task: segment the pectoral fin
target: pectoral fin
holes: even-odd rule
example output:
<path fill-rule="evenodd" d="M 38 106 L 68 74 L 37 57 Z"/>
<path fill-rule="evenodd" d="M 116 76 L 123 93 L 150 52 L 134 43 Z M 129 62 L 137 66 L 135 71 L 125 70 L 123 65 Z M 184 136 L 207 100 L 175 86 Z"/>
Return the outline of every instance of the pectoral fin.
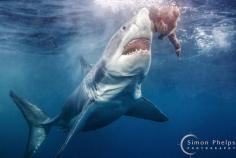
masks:
<path fill-rule="evenodd" d="M 135 102 L 134 108 L 133 108 L 125 115 L 149 120 L 160 122 L 168 121 L 168 120 L 167 116 L 160 111 L 156 106 L 149 101 L 143 97 L 139 99 Z"/>

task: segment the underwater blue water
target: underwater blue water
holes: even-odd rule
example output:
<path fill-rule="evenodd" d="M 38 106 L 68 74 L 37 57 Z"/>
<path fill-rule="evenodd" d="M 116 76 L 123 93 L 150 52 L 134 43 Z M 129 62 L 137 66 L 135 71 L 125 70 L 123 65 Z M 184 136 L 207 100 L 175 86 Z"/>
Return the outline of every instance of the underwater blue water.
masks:
<path fill-rule="evenodd" d="M 180 158 L 190 157 L 182 152 L 179 145 L 181 138 L 187 134 L 192 133 L 204 139 L 218 138 L 223 140 L 228 139 L 236 140 L 236 41 L 236 3 L 232 0 L 180 0 L 176 3 L 182 7 L 182 15 L 177 32 L 182 44 L 182 56 L 178 59 L 168 41 L 160 41 L 154 36 L 152 48 L 152 63 L 150 71 L 142 86 L 143 95 L 154 103 L 159 106 L 162 111 L 167 114 L 169 121 L 164 123 L 159 123 L 128 117 L 123 117 L 107 127 L 91 132 L 84 132 L 76 134 L 63 154 L 64 157 L 75 158 Z M 11 89 L 40 107 L 48 114 L 53 117 L 59 113 L 66 99 L 83 78 L 78 61 L 78 56 L 82 55 L 92 64 L 98 60 L 111 36 L 120 26 L 136 13 L 138 9 L 134 6 L 115 6 L 103 7 L 96 1 L 68 0 L 17 0 L 0 0 L 0 158 L 14 158 L 23 157 L 28 134 L 28 127 L 22 115 L 10 98 L 8 93 Z M 67 136 L 57 128 L 53 128 L 45 142 L 35 157 L 53 157 Z M 208 152 L 198 152 L 192 158 L 236 158 L 236 151 L 210 151 Z"/>

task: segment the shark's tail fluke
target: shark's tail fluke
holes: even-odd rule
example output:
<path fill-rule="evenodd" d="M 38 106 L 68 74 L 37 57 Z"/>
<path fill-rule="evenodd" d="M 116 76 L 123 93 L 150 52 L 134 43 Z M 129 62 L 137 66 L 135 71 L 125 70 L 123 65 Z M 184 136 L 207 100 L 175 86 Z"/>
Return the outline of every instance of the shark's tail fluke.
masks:
<path fill-rule="evenodd" d="M 28 124 L 30 130 L 29 131 L 29 135 L 26 152 L 24 157 L 26 158 L 30 158 L 38 149 L 45 139 L 49 131 L 50 127 L 49 125 L 43 125 L 44 122 L 49 120 L 50 118 L 41 110 L 35 105 L 34 105 L 26 100 L 23 99 L 18 96 L 12 91 L 10 91 L 10 95 L 11 97 L 22 113 Z"/>

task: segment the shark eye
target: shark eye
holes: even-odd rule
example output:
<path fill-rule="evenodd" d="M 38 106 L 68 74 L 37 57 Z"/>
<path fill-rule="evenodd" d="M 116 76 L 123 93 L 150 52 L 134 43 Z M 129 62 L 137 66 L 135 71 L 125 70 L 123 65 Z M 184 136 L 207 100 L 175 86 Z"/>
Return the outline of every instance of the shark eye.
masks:
<path fill-rule="evenodd" d="M 126 26 L 123 26 L 122 29 L 125 30 L 126 30 Z"/>

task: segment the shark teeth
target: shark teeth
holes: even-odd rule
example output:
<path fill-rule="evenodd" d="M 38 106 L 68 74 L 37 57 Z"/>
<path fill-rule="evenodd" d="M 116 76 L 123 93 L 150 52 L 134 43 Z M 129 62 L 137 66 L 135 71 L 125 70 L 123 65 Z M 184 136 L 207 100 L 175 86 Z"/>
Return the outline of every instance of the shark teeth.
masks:
<path fill-rule="evenodd" d="M 144 54 L 142 55 L 148 54 L 149 51 L 147 50 L 143 50 L 141 49 L 137 50 L 139 49 L 134 50 L 136 51 L 128 52 L 125 54 L 123 55 L 127 55 L 140 54 Z"/>
<path fill-rule="evenodd" d="M 132 54 L 135 53 L 144 53 L 142 52 L 146 53 L 148 51 L 145 51 L 150 49 L 150 39 L 146 38 L 137 38 L 135 39 L 134 39 L 128 42 L 124 47 L 124 49 L 122 55 Z"/>

